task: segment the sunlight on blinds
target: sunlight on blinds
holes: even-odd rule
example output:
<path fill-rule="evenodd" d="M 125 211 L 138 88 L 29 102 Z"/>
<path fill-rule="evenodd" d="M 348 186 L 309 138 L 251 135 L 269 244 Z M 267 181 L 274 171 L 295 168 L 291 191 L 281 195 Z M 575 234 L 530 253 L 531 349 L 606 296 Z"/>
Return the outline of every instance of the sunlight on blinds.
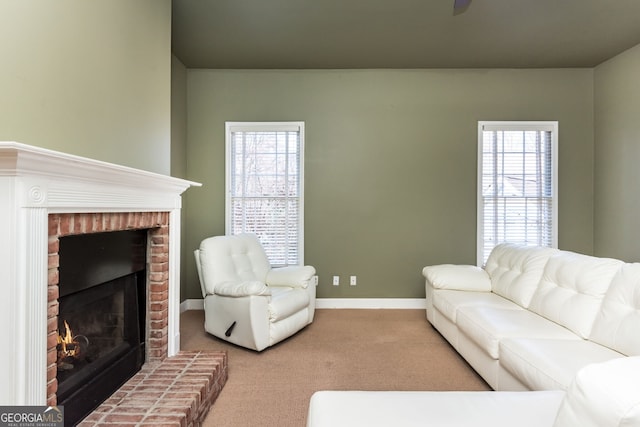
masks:
<path fill-rule="evenodd" d="M 301 139 L 299 130 L 274 130 L 256 131 L 231 129 L 230 176 L 230 235 L 247 232 L 256 234 L 264 247 L 272 266 L 298 265 L 300 261 L 299 240 L 301 181 L 300 167 L 301 157 Z"/>
<path fill-rule="evenodd" d="M 486 261 L 492 249 L 499 243 L 506 242 L 529 245 L 554 246 L 554 157 L 553 134 L 552 130 L 498 130 L 485 127 L 482 132 L 481 187 L 482 230 L 481 237 L 482 265 Z"/>

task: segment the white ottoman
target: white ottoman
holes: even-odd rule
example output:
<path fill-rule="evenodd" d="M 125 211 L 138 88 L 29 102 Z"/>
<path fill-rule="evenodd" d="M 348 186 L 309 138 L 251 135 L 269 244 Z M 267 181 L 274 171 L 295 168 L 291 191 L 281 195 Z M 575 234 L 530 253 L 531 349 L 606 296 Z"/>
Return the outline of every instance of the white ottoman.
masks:
<path fill-rule="evenodd" d="M 473 427 L 552 427 L 565 393 L 561 391 L 517 392 L 460 392 L 382 391 L 318 391 L 311 398 L 307 422 L 307 427 L 390 427 L 422 427 L 426 426 Z"/>
<path fill-rule="evenodd" d="M 307 422 L 307 427 L 389 427 L 416 427 L 420 426 L 455 427 L 633 427 L 640 426 L 640 356 L 620 358 L 605 362 L 589 365 L 580 370 L 567 391 L 480 392 L 360 391 L 318 391 L 311 398 Z"/>

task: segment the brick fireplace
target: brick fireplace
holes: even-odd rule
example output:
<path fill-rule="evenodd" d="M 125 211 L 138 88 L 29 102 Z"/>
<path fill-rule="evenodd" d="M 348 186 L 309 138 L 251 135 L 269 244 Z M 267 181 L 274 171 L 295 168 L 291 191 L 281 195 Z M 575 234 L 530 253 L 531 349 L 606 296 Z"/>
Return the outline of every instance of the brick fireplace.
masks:
<path fill-rule="evenodd" d="M 56 403 L 56 343 L 58 331 L 58 241 L 64 235 L 133 229 L 148 229 L 146 358 L 151 364 L 179 353 L 179 282 L 181 194 L 189 188 L 201 184 L 162 175 L 12 142 L 0 142 L 0 234 L 4 238 L 0 250 L 0 270 L 2 274 L 0 290 L 0 321 L 4 330 L 12 333 L 11 352 L 0 352 L 0 384 L 0 405 L 50 405 Z"/>
<path fill-rule="evenodd" d="M 169 226 L 169 212 L 122 212 L 118 213 L 50 214 L 48 218 L 48 275 L 47 328 L 47 405 L 54 405 L 58 403 L 56 397 L 57 352 L 56 348 L 59 331 L 58 325 L 59 241 L 61 237 L 94 233 L 130 230 L 147 230 L 148 235 L 147 252 L 147 313 L 146 362 L 152 362 L 164 359 L 168 353 L 168 294 Z"/>

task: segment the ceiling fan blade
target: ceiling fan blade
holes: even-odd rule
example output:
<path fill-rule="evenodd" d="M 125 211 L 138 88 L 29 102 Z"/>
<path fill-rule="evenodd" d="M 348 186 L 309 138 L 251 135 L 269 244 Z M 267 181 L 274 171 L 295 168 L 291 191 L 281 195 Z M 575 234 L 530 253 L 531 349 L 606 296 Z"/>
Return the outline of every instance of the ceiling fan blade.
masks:
<path fill-rule="evenodd" d="M 472 0 L 454 0 L 454 10 L 463 10 L 467 8 L 470 5 L 471 1 Z"/>

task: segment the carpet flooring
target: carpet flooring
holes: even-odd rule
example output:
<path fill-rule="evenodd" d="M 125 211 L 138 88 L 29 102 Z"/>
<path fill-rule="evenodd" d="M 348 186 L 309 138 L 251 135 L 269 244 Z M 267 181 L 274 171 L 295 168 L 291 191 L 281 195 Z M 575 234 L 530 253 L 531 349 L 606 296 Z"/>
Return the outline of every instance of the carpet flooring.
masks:
<path fill-rule="evenodd" d="M 230 344 L 206 333 L 203 328 L 204 316 L 203 311 L 186 311 L 181 316 L 181 349 L 186 350 L 206 350 L 227 351 L 229 374 L 227 382 L 204 422 L 203 427 L 295 427 L 305 427 L 310 396 L 317 390 L 491 390 L 488 386 L 426 320 L 424 310 L 317 309 L 314 322 L 292 337 L 259 353 Z"/>

